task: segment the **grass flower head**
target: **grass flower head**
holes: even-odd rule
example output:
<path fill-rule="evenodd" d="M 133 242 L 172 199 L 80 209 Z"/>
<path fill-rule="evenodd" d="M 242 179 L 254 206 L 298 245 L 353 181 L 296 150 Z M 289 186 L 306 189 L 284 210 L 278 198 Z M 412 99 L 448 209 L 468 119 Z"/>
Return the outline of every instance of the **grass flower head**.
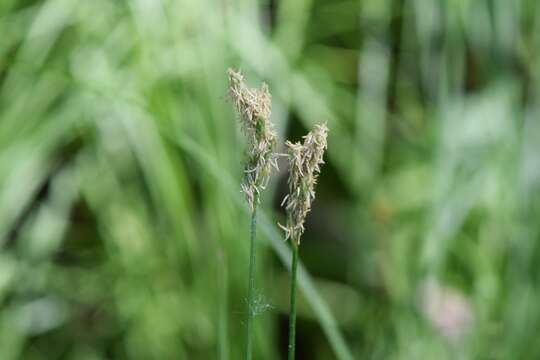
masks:
<path fill-rule="evenodd" d="M 305 136 L 303 143 L 294 143 L 287 141 L 285 146 L 288 148 L 289 162 L 289 176 L 288 181 L 289 189 L 289 193 L 284 199 L 282 203 L 286 210 L 287 214 L 287 221 L 286 226 L 279 225 L 285 231 L 286 239 L 290 238 L 299 245 L 301 236 L 304 231 L 304 223 L 306 216 L 311 209 L 311 205 L 315 197 L 315 188 L 320 170 L 320 165 L 324 163 L 323 158 L 324 152 L 327 147 L 327 140 L 328 128 L 324 123 L 320 125 L 316 125 L 314 129 Z"/>
<path fill-rule="evenodd" d="M 260 191 L 266 187 L 273 167 L 277 170 L 277 155 L 275 151 L 277 137 L 274 126 L 270 120 L 271 108 L 271 96 L 265 83 L 259 88 L 249 88 L 245 83 L 242 73 L 229 69 L 228 73 L 229 79 L 229 93 L 240 116 L 243 131 L 247 138 L 248 143 L 247 158 L 242 185 L 242 189 L 252 210 L 258 204 Z"/>

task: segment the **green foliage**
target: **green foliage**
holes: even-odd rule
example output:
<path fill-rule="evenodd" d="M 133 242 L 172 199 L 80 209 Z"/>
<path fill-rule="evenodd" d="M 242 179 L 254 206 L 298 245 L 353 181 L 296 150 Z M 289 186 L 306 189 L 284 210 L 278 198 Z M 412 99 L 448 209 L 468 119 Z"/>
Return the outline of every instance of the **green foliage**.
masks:
<path fill-rule="evenodd" d="M 540 130 L 539 91 L 540 7 L 535 0 L 390 1 L 308 0 L 285 1 L 101 0 L 0 1 L 0 321 L 0 359 L 238 359 L 244 356 L 246 278 L 249 258 L 249 211 L 240 192 L 244 144 L 227 94 L 227 67 L 240 67 L 255 84 L 266 80 L 272 93 L 273 118 L 281 137 L 296 140 L 316 123 L 327 121 L 329 129 L 328 154 L 303 238 L 298 281 L 297 359 L 452 359 L 456 358 L 531 359 L 540 357 L 540 348 L 535 341 L 540 327 L 538 262 L 540 258 Z M 259 215 L 261 246 L 258 259 L 261 308 L 269 309 L 257 316 L 254 359 L 283 359 L 287 350 L 288 275 L 290 254 L 274 219 L 284 220 L 278 205 L 286 190 L 284 178 L 271 184 Z M 464 336 L 448 336 L 436 323 L 443 306 L 430 305 L 431 291 L 465 301 L 471 312 Z"/>

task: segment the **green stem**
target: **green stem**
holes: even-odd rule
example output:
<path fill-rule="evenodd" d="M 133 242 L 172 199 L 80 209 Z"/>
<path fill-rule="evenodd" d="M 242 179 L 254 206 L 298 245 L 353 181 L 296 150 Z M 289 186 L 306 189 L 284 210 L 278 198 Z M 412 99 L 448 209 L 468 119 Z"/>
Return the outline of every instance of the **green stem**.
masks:
<path fill-rule="evenodd" d="M 220 299 L 219 304 L 219 322 L 218 326 L 219 330 L 219 336 L 218 340 L 219 346 L 219 360 L 229 360 L 228 326 L 227 310 L 228 308 L 228 291 L 227 287 L 228 281 L 227 265 L 223 251 L 220 250 L 217 256 L 218 262 L 218 272 L 217 276 Z"/>
<path fill-rule="evenodd" d="M 250 243 L 250 256 L 249 271 L 248 294 L 248 307 L 247 330 L 246 360 L 252 360 L 252 333 L 253 319 L 255 315 L 255 279 L 256 257 L 256 221 L 257 205 L 255 200 L 254 202 L 251 220 Z"/>
<path fill-rule="evenodd" d="M 294 360 L 295 356 L 295 350 L 296 328 L 296 279 L 298 256 L 298 246 L 296 240 L 291 239 L 292 247 L 291 281 L 290 288 L 290 306 L 289 329 L 289 337 L 288 356 L 288 360 Z"/>

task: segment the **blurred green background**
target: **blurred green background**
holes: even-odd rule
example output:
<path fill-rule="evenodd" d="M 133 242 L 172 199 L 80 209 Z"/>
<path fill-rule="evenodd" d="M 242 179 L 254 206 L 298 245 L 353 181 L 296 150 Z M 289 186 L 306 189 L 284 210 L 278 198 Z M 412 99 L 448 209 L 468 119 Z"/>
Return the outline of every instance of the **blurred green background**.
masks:
<path fill-rule="evenodd" d="M 244 144 L 227 90 L 226 68 L 241 68 L 252 87 L 266 80 L 273 95 L 273 118 L 282 139 L 297 140 L 316 123 L 327 121 L 330 129 L 329 147 L 301 250 L 297 359 L 540 359 L 540 233 L 540 4 L 535 0 L 293 0 L 0 0 L 0 359 L 240 359 L 244 357 L 249 213 L 240 190 Z M 284 220 L 279 204 L 286 191 L 285 163 L 265 194 L 259 229 L 258 293 L 261 313 L 256 320 L 255 359 L 284 359 L 287 343 L 288 283 L 288 248 L 275 222 Z"/>

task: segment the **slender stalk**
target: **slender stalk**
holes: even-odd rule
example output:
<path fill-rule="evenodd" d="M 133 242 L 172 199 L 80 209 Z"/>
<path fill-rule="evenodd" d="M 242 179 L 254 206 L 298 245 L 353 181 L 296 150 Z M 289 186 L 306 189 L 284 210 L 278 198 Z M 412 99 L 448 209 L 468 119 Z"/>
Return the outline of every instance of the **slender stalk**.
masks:
<path fill-rule="evenodd" d="M 225 257 L 222 251 L 219 251 L 217 258 L 218 260 L 218 267 L 217 271 L 218 287 L 220 299 L 219 304 L 219 321 L 218 325 L 219 329 L 219 336 L 218 340 L 219 346 L 219 360 L 229 360 L 229 350 L 228 327 L 228 319 L 227 315 L 228 303 L 228 291 L 227 287 L 228 281 L 228 275 Z"/>
<path fill-rule="evenodd" d="M 246 357 L 247 360 L 251 360 L 252 357 L 253 319 L 255 315 L 255 280 L 256 258 L 256 226 L 257 204 L 255 200 L 253 207 L 251 220 L 250 243 L 250 258 L 249 269 L 248 292 L 248 307 L 247 330 Z"/>
<path fill-rule="evenodd" d="M 288 356 L 288 360 L 294 360 L 295 356 L 295 350 L 296 328 L 296 279 L 298 256 L 298 250 L 299 246 L 295 240 L 291 241 L 292 247 L 291 279 L 290 288 L 290 305 L 289 328 L 289 337 Z"/>

